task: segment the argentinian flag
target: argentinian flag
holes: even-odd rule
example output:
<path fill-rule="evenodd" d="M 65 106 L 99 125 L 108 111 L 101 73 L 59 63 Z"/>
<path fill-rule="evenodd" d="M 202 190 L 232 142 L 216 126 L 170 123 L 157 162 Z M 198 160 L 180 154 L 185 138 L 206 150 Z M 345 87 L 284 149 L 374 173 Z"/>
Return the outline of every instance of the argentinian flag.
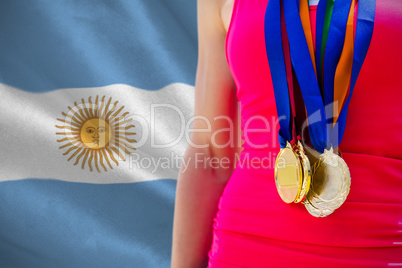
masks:
<path fill-rule="evenodd" d="M 176 180 L 186 147 L 194 99 L 194 86 L 197 56 L 196 1 L 178 0 L 83 0 L 31 1 L 9 0 L 0 2 L 0 267 L 170 267 L 172 225 Z"/>

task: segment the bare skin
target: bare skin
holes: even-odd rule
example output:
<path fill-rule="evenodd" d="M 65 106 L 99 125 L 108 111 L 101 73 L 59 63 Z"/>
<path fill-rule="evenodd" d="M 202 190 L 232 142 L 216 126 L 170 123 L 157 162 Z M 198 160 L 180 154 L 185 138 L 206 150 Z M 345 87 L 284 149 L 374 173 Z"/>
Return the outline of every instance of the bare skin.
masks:
<path fill-rule="evenodd" d="M 213 219 L 217 213 L 219 199 L 234 169 L 235 154 L 239 151 L 237 132 L 222 131 L 216 134 L 218 130 L 226 129 L 232 127 L 237 130 L 237 106 L 236 91 L 233 80 L 227 64 L 225 53 L 225 40 L 231 17 L 234 0 L 198 0 L 198 27 L 199 49 L 195 91 L 195 108 L 194 115 L 203 116 L 210 124 L 211 128 L 202 132 L 196 130 L 207 129 L 206 120 L 195 120 L 193 124 L 193 131 L 191 135 L 191 141 L 198 145 L 206 145 L 205 148 L 188 147 L 185 153 L 184 160 L 190 163 L 185 172 L 180 172 L 177 184 L 173 232 L 171 268 L 191 268 L 206 267 L 213 236 Z M 208 157 L 228 161 L 228 165 L 216 165 L 208 164 L 204 166 L 203 162 L 196 163 L 195 159 L 204 160 Z M 227 143 L 230 139 L 234 140 L 234 146 L 219 146 Z M 220 116 L 225 116 L 232 121 L 216 118 Z"/>

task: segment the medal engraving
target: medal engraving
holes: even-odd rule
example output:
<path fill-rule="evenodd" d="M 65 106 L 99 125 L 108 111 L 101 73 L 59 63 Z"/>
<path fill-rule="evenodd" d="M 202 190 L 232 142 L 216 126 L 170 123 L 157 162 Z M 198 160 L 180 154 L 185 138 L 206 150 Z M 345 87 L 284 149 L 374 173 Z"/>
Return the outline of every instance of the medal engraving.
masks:
<path fill-rule="evenodd" d="M 306 208 L 310 214 L 316 217 L 326 217 L 332 213 L 344 203 L 350 191 L 351 179 L 349 169 L 343 159 L 334 153 L 332 148 L 329 150 L 324 150 L 324 153 L 320 155 L 313 165 L 312 168 L 312 177 L 310 189 L 304 202 Z"/>

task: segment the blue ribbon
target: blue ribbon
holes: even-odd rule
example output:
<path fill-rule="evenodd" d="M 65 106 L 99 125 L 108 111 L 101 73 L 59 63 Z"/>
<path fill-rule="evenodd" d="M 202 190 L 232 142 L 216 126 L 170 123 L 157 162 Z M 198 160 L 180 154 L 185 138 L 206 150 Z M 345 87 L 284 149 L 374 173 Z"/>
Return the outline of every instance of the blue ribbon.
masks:
<path fill-rule="evenodd" d="M 267 6 L 265 18 L 265 35 L 266 41 L 269 36 L 270 42 L 266 42 L 266 50 L 270 68 L 278 116 L 280 128 L 279 133 L 279 141 L 281 148 L 286 147 L 286 141 L 290 141 L 292 137 L 291 134 L 291 118 L 288 86 L 286 76 L 286 70 L 283 51 L 282 43 L 280 9 L 280 0 L 270 0 Z"/>

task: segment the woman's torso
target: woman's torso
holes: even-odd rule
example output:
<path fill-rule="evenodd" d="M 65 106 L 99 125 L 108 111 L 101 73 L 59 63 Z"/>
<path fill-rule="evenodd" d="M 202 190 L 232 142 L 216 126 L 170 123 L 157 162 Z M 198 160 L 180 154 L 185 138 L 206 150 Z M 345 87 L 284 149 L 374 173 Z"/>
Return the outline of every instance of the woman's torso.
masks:
<path fill-rule="evenodd" d="M 221 198 L 217 224 L 218 228 L 280 240 L 323 246 L 354 248 L 377 247 L 389 250 L 400 250 L 402 243 L 402 149 L 402 93 L 399 76 L 401 72 L 402 53 L 399 48 L 402 43 L 402 0 L 377 0 L 375 23 L 371 44 L 357 82 L 349 108 L 345 134 L 340 146 L 344 158 L 350 169 L 352 180 L 351 191 L 344 205 L 327 218 L 314 218 L 306 210 L 302 204 L 284 204 L 276 191 L 274 179 L 274 163 L 279 149 L 277 116 L 274 95 L 265 47 L 264 32 L 264 18 L 268 0 L 236 0 L 226 42 L 226 52 L 229 65 L 237 87 L 237 97 L 240 102 L 244 147 L 237 167 L 227 185 Z"/>

